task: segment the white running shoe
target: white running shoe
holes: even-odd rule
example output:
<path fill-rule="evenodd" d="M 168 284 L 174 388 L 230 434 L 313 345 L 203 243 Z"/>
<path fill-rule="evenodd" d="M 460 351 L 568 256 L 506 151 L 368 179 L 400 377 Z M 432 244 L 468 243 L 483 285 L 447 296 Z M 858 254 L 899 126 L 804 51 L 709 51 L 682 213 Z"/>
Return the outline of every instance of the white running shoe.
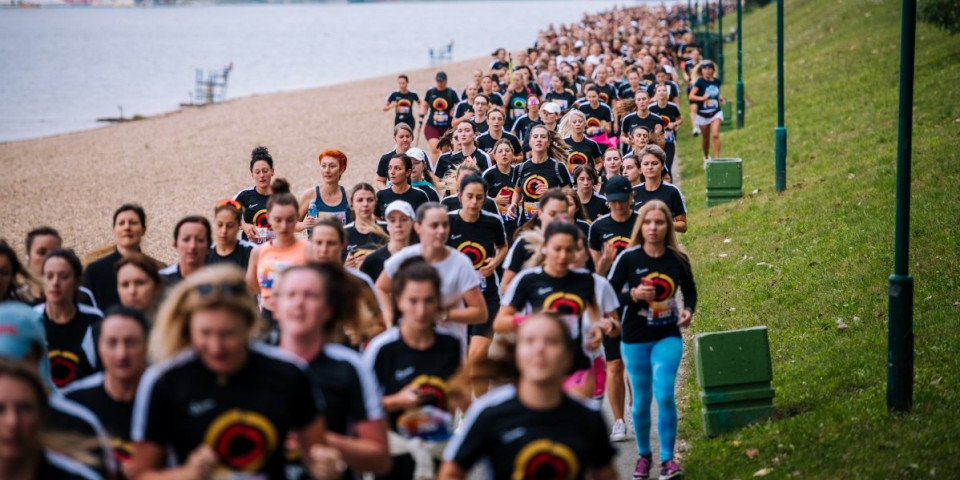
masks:
<path fill-rule="evenodd" d="M 692 130 L 692 134 L 695 138 L 696 137 L 700 135 L 700 131 L 699 130 L 695 125 Z"/>
<path fill-rule="evenodd" d="M 609 439 L 613 442 L 620 442 L 625 441 L 627 437 L 626 432 L 626 425 L 623 419 L 619 419 L 614 422 L 612 427 L 612 431 Z"/>

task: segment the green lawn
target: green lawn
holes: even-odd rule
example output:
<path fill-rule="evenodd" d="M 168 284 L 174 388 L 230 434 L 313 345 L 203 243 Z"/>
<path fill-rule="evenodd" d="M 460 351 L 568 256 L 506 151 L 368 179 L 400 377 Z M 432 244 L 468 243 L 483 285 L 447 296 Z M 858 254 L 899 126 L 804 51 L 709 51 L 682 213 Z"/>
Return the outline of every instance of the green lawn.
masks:
<path fill-rule="evenodd" d="M 680 437 L 690 443 L 683 462 L 689 478 L 751 478 L 763 468 L 771 478 L 960 478 L 960 207 L 960 156 L 954 150 L 960 134 L 960 40 L 923 23 L 917 29 L 910 269 L 915 281 L 916 380 L 913 411 L 904 415 L 889 415 L 885 404 L 887 279 L 892 272 L 900 22 L 900 1 L 789 0 L 786 4 L 786 124 L 788 131 L 787 192 L 774 192 L 774 129 L 776 125 L 776 53 L 775 4 L 744 17 L 744 81 L 750 101 L 744 130 L 723 133 L 723 155 L 744 159 L 744 200 L 706 210 L 699 140 L 691 137 L 687 126 L 678 147 L 686 160 L 682 184 L 690 212 L 690 231 L 681 239 L 692 256 L 701 300 L 693 331 L 705 332 L 765 325 L 769 327 L 777 418 L 712 440 L 704 437 L 695 375 L 681 389 L 688 406 L 681 414 Z M 727 44 L 725 98 L 735 100 L 736 46 Z M 838 330 L 838 319 L 850 328 Z"/>

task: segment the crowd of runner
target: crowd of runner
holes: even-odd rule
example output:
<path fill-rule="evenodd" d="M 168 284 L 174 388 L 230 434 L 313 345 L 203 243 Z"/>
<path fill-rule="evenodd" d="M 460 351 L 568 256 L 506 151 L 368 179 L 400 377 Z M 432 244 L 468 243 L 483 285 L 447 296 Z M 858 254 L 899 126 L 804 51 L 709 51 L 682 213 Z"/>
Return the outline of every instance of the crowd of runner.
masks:
<path fill-rule="evenodd" d="M 676 234 L 688 230 L 685 199 L 672 180 L 678 134 L 702 135 L 704 159 L 719 156 L 723 98 L 713 62 L 703 59 L 679 7 L 616 9 L 542 31 L 533 47 L 513 54 L 501 48 L 458 94 L 442 71 L 422 97 L 402 74 L 383 108 L 394 113 L 393 147 L 378 160 L 375 177 L 348 187 L 340 182 L 349 165 L 347 153 L 330 148 L 318 154 L 319 182 L 295 195 L 286 180 L 274 177 L 275 161 L 265 146 L 254 149 L 247 163 L 253 185 L 209 207 L 211 216 L 184 216 L 172 231 L 178 261 L 166 266 L 140 249 L 148 224 L 147 212 L 135 203 L 119 206 L 112 217 L 113 243 L 80 259 L 54 227 L 37 227 L 26 235 L 23 260 L 6 240 L 0 245 L 0 478 L 126 478 L 135 479 L 278 478 L 464 478 L 474 466 L 484 464 L 490 478 L 667 478 L 683 475 L 675 456 L 677 414 L 674 397 L 682 350 L 681 329 L 690 324 L 697 301 L 693 272 Z M 627 406 L 639 456 L 634 472 L 617 472 L 613 443 L 628 439 Z M 654 463 L 650 438 L 652 400 L 658 405 L 659 460 Z M 613 425 L 599 413 L 602 400 L 610 403 Z"/>

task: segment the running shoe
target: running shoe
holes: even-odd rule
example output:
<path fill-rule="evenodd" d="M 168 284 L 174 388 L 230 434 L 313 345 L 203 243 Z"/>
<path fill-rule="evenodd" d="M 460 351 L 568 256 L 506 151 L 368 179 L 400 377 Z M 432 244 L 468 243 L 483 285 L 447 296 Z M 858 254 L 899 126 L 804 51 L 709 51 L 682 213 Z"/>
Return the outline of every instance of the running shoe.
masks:
<path fill-rule="evenodd" d="M 614 423 L 612 427 L 612 431 L 609 439 L 613 442 L 621 442 L 626 440 L 626 427 L 625 423 L 623 419 L 617 419 Z"/>
<path fill-rule="evenodd" d="M 682 478 L 683 472 L 679 465 L 672 459 L 662 462 L 660 473 L 659 480 L 666 480 L 678 478 Z"/>
<path fill-rule="evenodd" d="M 692 131 L 692 135 L 695 137 L 697 137 L 701 134 L 700 133 L 699 129 L 695 126 L 694 126 Z"/>
<path fill-rule="evenodd" d="M 633 480 L 647 480 L 649 477 L 652 464 L 652 456 L 640 456 L 637 461 L 634 473 L 633 474 Z"/>

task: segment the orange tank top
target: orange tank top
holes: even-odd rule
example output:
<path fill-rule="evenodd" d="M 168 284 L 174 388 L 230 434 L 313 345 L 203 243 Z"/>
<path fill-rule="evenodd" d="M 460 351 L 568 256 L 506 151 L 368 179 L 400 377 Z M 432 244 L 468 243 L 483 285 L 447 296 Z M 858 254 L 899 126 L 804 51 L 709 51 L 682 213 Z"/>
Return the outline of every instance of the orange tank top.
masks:
<path fill-rule="evenodd" d="M 284 248 L 275 247 L 272 241 L 262 245 L 258 260 L 257 271 L 257 279 L 260 287 L 261 297 L 265 307 L 272 310 L 273 306 L 271 300 L 273 287 L 281 272 L 288 267 L 296 265 L 302 265 L 306 263 L 306 248 L 308 244 L 306 240 L 298 239 L 291 245 Z"/>

